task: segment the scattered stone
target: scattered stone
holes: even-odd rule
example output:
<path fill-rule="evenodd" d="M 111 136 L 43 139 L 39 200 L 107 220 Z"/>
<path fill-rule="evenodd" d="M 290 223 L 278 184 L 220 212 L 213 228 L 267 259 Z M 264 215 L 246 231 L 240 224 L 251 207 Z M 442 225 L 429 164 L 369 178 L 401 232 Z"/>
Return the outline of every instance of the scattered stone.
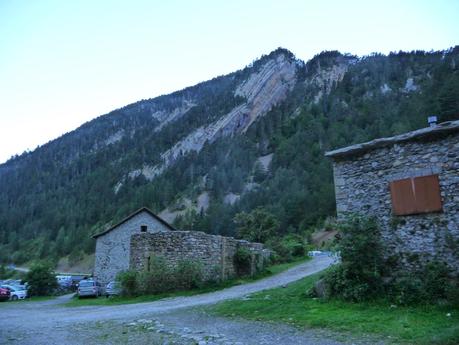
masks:
<path fill-rule="evenodd" d="M 321 279 L 314 283 L 314 292 L 317 297 L 321 298 L 325 298 L 326 296 L 326 284 L 324 279 Z"/>

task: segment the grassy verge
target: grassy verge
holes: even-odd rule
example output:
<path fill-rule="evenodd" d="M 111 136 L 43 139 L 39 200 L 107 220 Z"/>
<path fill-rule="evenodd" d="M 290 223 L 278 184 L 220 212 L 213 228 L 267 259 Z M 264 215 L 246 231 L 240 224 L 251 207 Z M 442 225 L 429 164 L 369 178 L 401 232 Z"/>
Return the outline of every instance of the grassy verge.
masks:
<path fill-rule="evenodd" d="M 211 308 L 213 312 L 225 316 L 237 316 L 249 319 L 290 323 L 296 326 L 326 328 L 336 331 L 361 336 L 370 334 L 383 339 L 388 343 L 397 344 L 459 344 L 459 309 L 454 309 L 450 307 L 431 306 L 395 307 L 383 302 L 365 303 L 349 303 L 338 301 L 324 301 L 307 297 L 306 293 L 321 274 L 316 274 L 286 287 L 274 289 L 252 295 L 249 300 L 227 301 Z"/>
<path fill-rule="evenodd" d="M 188 291 L 179 291 L 153 295 L 149 295 L 133 297 L 126 297 L 120 296 L 108 298 L 89 298 L 79 299 L 75 297 L 64 305 L 65 306 L 75 307 L 93 305 L 107 305 L 130 304 L 135 303 L 150 302 L 169 297 L 189 296 L 211 292 L 238 285 L 251 282 L 276 274 L 280 273 L 299 264 L 309 260 L 309 257 L 302 257 L 304 258 L 299 258 L 291 262 L 273 265 L 257 275 L 253 277 L 247 277 L 229 280 L 220 284 L 207 286 L 205 287 Z"/>

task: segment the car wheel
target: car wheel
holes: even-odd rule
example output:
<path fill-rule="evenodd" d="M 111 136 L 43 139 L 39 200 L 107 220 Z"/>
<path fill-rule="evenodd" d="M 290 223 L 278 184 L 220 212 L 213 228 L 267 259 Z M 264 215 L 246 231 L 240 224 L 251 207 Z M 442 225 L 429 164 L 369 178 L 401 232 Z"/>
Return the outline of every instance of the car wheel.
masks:
<path fill-rule="evenodd" d="M 18 296 L 17 295 L 13 295 L 12 298 L 13 301 L 17 301 L 18 300 Z"/>

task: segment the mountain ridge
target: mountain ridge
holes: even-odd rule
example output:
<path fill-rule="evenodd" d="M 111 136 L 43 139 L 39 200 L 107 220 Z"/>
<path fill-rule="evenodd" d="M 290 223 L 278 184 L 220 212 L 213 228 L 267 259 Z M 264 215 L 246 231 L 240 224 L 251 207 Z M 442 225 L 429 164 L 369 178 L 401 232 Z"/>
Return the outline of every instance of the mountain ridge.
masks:
<path fill-rule="evenodd" d="M 323 155 L 325 150 L 423 127 L 427 114 L 438 113 L 441 119 L 452 119 L 459 110 L 459 71 L 459 47 L 444 51 L 378 54 L 362 58 L 333 51 L 321 53 L 305 63 L 284 48 L 279 48 L 242 69 L 169 94 L 133 103 L 92 120 L 31 152 L 9 160 L 0 167 L 0 261 L 23 262 L 31 251 L 36 258 L 60 257 L 68 254 L 91 253 L 94 248 L 89 236 L 139 207 L 148 206 L 158 213 L 167 209 L 173 213 L 177 227 L 235 236 L 234 214 L 264 206 L 280 220 L 279 235 L 302 232 L 334 213 L 334 202 L 331 167 Z M 260 167 L 268 156 L 269 163 Z"/>

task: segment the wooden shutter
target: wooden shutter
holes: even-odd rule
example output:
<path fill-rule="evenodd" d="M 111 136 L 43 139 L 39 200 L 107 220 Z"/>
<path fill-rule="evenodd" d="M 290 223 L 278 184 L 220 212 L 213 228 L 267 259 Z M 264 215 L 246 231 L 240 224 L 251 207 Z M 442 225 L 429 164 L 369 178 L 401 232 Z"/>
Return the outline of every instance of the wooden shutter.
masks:
<path fill-rule="evenodd" d="M 406 215 L 442 211 L 442 207 L 439 182 L 438 175 L 430 175 L 421 177 L 409 178 L 390 182 L 390 188 L 392 203 L 392 207 L 394 215 Z"/>
<path fill-rule="evenodd" d="M 415 199 L 411 178 L 406 178 L 408 179 L 404 179 L 390 182 L 390 187 L 392 202 L 392 207 L 394 215 L 406 215 L 416 213 Z"/>
<path fill-rule="evenodd" d="M 414 192 L 416 200 L 416 209 L 418 213 L 437 212 L 442 211 L 442 207 L 438 175 L 430 175 L 428 176 L 418 177 L 414 178 Z"/>

